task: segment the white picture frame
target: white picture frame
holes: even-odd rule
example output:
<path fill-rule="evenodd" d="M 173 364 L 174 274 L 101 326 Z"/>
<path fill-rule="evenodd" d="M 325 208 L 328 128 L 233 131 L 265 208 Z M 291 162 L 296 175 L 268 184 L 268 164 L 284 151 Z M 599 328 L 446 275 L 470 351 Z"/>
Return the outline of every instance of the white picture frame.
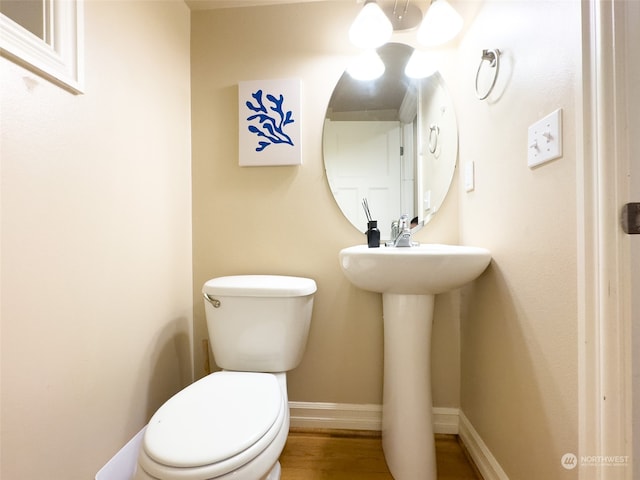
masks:
<path fill-rule="evenodd" d="M 84 92 L 84 72 L 83 49 L 84 40 L 83 31 L 83 0 L 43 0 L 43 4 L 47 13 L 45 35 L 45 39 L 40 38 L 7 16 L 0 13 L 0 53 L 5 57 L 62 87 L 74 93 L 79 94 Z"/>

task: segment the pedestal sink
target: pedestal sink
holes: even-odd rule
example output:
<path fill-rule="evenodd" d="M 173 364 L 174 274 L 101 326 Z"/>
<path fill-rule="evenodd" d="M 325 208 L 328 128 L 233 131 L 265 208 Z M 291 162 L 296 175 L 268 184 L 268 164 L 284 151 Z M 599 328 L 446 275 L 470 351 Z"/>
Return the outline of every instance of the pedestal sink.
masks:
<path fill-rule="evenodd" d="M 430 370 L 431 330 L 435 295 L 458 288 L 478 277 L 488 267 L 491 257 L 489 250 L 475 247 L 431 244 L 422 244 L 414 247 L 399 248 L 389 247 L 372 248 L 362 245 L 345 248 L 339 252 L 340 264 L 345 275 L 354 285 L 365 290 L 383 293 L 384 350 L 384 367 L 382 441 L 386 461 L 394 480 L 437 480 L 433 427 Z"/>

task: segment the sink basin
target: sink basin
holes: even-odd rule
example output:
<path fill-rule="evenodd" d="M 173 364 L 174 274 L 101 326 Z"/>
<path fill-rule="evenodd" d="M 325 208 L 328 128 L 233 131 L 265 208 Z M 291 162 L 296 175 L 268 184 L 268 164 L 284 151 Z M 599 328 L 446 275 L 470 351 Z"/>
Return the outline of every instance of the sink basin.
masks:
<path fill-rule="evenodd" d="M 397 248 L 391 247 L 369 248 L 364 244 L 340 250 L 339 261 L 345 275 L 357 288 L 382 293 L 384 336 L 382 435 L 383 450 L 388 467 L 395 480 L 437 480 L 432 412 L 430 351 L 435 295 L 458 288 L 478 277 L 490 263 L 491 255 L 488 250 L 476 247 L 430 244 L 422 244 L 415 247 Z"/>
<path fill-rule="evenodd" d="M 438 294 L 458 288 L 478 277 L 487 267 L 492 257 L 488 250 L 476 247 L 434 244 L 422 244 L 416 247 L 397 248 L 391 247 L 369 248 L 365 245 L 359 245 L 342 249 L 339 254 L 340 264 L 346 277 L 356 286 L 362 289 L 382 293 L 415 294 Z"/>

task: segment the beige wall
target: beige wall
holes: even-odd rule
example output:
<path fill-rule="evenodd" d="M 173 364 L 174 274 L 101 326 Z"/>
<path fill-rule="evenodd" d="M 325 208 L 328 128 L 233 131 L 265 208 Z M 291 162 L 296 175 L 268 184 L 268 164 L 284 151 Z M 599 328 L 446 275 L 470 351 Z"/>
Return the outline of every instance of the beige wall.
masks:
<path fill-rule="evenodd" d="M 91 0 L 85 3 L 86 94 L 74 96 L 6 60 L 0 58 L 2 125 L 1 129 L 2 227 L 2 461 L 0 476 L 4 479 L 88 480 L 147 420 L 149 416 L 167 397 L 192 380 L 191 325 L 192 321 L 190 155 L 189 11 L 183 2 L 118 2 Z"/>
<path fill-rule="evenodd" d="M 460 162 L 476 161 L 476 191 L 460 194 L 461 242 L 490 248 L 494 257 L 490 269 L 471 287 L 463 290 L 461 407 L 510 478 L 521 480 L 577 478 L 577 470 L 566 471 L 559 461 L 564 452 L 578 454 L 578 396 L 576 214 L 576 164 L 582 160 L 577 153 L 582 133 L 575 130 L 580 123 L 581 59 L 580 2 L 497 1 L 480 3 L 460 45 L 453 88 L 460 122 Z M 527 127 L 559 107 L 563 109 L 564 157 L 533 170 L 526 167 Z M 484 103 L 475 99 L 473 83 L 481 52 L 484 48 L 499 48 L 503 51 L 500 77 L 495 93 Z"/>
<path fill-rule="evenodd" d="M 342 275 L 338 262 L 338 253 L 341 248 L 366 241 L 342 215 L 332 196 L 325 177 L 322 154 L 322 132 L 324 115 L 332 90 L 354 52 L 346 39 L 349 25 L 359 8 L 355 2 L 317 3 L 193 12 L 192 21 L 194 277 L 196 376 L 203 375 L 203 360 L 199 342 L 207 337 L 203 306 L 199 290 L 207 279 L 220 275 L 254 273 L 290 274 L 314 278 L 318 284 L 308 348 L 301 366 L 289 375 L 290 399 L 297 401 L 381 404 L 382 370 L 382 316 L 380 295 L 355 289 Z M 238 112 L 237 85 L 239 81 L 299 77 L 302 81 L 302 166 L 239 168 L 238 163 Z M 459 406 L 459 360 L 456 318 L 450 322 L 439 320 L 435 328 L 435 403 L 439 406 Z M 451 211 L 448 224 L 443 218 L 426 237 L 442 241 L 457 241 L 456 204 L 454 195 L 445 208 Z M 452 314 L 451 295 L 437 302 L 446 320 Z"/>

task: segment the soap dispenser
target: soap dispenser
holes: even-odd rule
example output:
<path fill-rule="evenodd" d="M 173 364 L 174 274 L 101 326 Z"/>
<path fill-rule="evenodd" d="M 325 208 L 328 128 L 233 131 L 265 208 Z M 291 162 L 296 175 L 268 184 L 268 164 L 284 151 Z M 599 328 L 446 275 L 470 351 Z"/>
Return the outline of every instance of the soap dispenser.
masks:
<path fill-rule="evenodd" d="M 372 220 L 367 223 L 368 228 L 366 233 L 367 235 L 367 242 L 369 248 L 378 248 L 380 245 L 380 232 L 377 226 L 377 220 Z"/>

